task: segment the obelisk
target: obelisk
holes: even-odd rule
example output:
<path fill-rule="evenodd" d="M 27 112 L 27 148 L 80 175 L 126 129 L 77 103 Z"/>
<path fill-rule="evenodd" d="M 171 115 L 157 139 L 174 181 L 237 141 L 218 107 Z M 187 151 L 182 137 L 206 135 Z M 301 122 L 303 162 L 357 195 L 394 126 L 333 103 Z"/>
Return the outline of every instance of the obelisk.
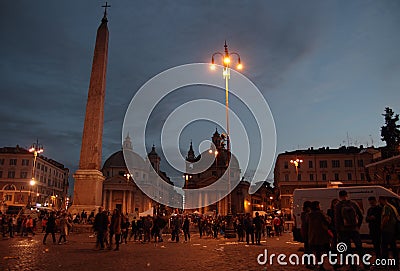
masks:
<path fill-rule="evenodd" d="M 102 205 L 102 192 L 103 182 L 105 178 L 101 172 L 102 154 L 102 140 L 104 117 L 104 105 L 106 81 L 106 75 L 108 48 L 108 42 L 109 34 L 107 26 L 107 7 L 109 7 L 106 2 L 104 14 L 97 32 L 88 95 L 86 107 L 86 113 L 83 131 L 79 167 L 73 176 L 75 180 L 72 212 L 80 212 L 83 210 L 90 212 L 97 211 L 98 207 Z"/>

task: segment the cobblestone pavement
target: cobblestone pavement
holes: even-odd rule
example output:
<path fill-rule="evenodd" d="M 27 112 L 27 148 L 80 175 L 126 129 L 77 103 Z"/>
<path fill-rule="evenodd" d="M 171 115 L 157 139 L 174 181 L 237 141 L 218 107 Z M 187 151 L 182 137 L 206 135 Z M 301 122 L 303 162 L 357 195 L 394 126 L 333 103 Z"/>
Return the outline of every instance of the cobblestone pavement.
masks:
<path fill-rule="evenodd" d="M 287 255 L 294 253 L 301 255 L 300 249 L 302 244 L 292 241 L 292 234 L 286 233 L 280 237 L 263 238 L 262 245 L 248 245 L 236 242 L 236 239 L 216 239 L 206 238 L 200 239 L 198 234 L 193 235 L 189 243 L 165 241 L 157 244 L 151 243 L 129 242 L 120 246 L 120 251 L 106 250 L 95 250 L 95 237 L 89 234 L 79 234 L 73 233 L 68 236 L 68 243 L 61 245 L 52 244 L 51 237 L 47 239 L 47 245 L 42 244 L 43 234 L 38 233 L 33 237 L 17 237 L 0 240 L 0 270 L 114 270 L 172 270 L 176 271 L 181 270 L 271 270 L 294 270 L 298 271 L 307 270 L 304 266 L 279 266 L 276 262 L 272 265 L 259 265 L 256 257 L 267 249 L 269 255 L 273 253 L 278 254 L 283 253 Z M 166 241 L 169 236 L 164 236 Z M 339 270 L 346 270 L 345 267 Z"/>

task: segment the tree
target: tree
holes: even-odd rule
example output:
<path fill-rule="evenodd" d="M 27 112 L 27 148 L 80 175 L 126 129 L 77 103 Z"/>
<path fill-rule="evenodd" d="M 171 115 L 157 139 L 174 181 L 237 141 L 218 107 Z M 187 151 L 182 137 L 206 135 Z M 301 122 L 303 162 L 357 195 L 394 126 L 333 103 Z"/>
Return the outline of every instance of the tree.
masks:
<path fill-rule="evenodd" d="M 400 127 L 397 123 L 399 120 L 399 114 L 395 114 L 391 108 L 387 107 L 385 109 L 385 114 L 381 114 L 385 119 L 385 125 L 381 127 L 381 140 L 386 142 L 386 145 L 382 154 L 383 158 L 388 158 L 393 156 L 399 154 L 400 136 Z"/>

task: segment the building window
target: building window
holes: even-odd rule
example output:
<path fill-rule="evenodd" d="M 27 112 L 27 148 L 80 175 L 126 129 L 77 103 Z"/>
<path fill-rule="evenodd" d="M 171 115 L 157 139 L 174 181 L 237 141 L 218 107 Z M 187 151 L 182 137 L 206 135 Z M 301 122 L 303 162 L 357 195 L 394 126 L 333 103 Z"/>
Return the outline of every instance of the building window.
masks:
<path fill-rule="evenodd" d="M 120 171 L 118 172 L 119 176 L 124 176 L 125 175 L 125 171 Z"/>
<path fill-rule="evenodd" d="M 40 169 L 40 165 L 41 164 L 37 163 L 36 168 L 39 169 Z"/>
<path fill-rule="evenodd" d="M 29 159 L 22 159 L 22 166 L 29 166 Z"/>
<path fill-rule="evenodd" d="M 289 175 L 287 174 L 285 174 L 285 181 L 289 181 Z"/>
<path fill-rule="evenodd" d="M 9 165 L 12 166 L 18 165 L 17 164 L 17 159 L 10 159 L 9 161 Z"/>
<path fill-rule="evenodd" d="M 322 175 L 322 180 L 325 181 L 326 181 L 326 174 L 324 172 Z"/>
<path fill-rule="evenodd" d="M 288 169 L 288 162 L 286 160 L 284 163 L 284 169 Z"/>
<path fill-rule="evenodd" d="M 44 171 L 44 165 L 41 165 L 41 171 Z"/>
<path fill-rule="evenodd" d="M 15 178 L 15 171 L 8 171 L 8 178 Z"/>
<path fill-rule="evenodd" d="M 365 175 L 366 174 L 362 173 L 360 175 L 361 180 L 364 181 L 365 179 Z"/>
<path fill-rule="evenodd" d="M 0 159 L 0 165 L 4 165 L 4 163 L 5 159 Z"/>
<path fill-rule="evenodd" d="M 353 167 L 353 161 L 351 160 L 345 160 L 345 167 Z"/>
<path fill-rule="evenodd" d="M 334 177 L 335 181 L 339 181 L 339 173 L 334 173 Z"/>
<path fill-rule="evenodd" d="M 340 161 L 338 160 L 332 160 L 332 168 L 339 168 L 340 166 Z"/>
<path fill-rule="evenodd" d="M 313 168 L 313 161 L 309 160 L 308 162 L 309 168 Z"/>
<path fill-rule="evenodd" d="M 46 173 L 48 169 L 46 165 L 44 169 L 45 169 L 45 171 Z"/>
<path fill-rule="evenodd" d="M 0 171 L 0 178 L 4 177 L 3 176 L 3 171 Z"/>
<path fill-rule="evenodd" d="M 20 172 L 20 178 L 24 178 L 22 179 L 27 178 L 27 172 Z"/>
<path fill-rule="evenodd" d="M 313 181 L 314 179 L 314 174 L 310 174 L 309 177 L 310 181 Z"/>
<path fill-rule="evenodd" d="M 320 168 L 327 168 L 327 163 L 328 165 L 327 160 L 321 160 L 320 162 L 319 160 Z"/>
<path fill-rule="evenodd" d="M 297 180 L 300 181 L 301 181 L 301 174 L 298 174 L 297 176 Z"/>
<path fill-rule="evenodd" d="M 353 174 L 349 173 L 347 174 L 347 178 L 349 181 L 352 180 L 352 175 Z"/>
<path fill-rule="evenodd" d="M 212 171 L 212 176 L 217 176 L 217 171 Z"/>
<path fill-rule="evenodd" d="M 359 160 L 357 161 L 358 167 L 364 167 L 364 161 L 363 160 Z"/>

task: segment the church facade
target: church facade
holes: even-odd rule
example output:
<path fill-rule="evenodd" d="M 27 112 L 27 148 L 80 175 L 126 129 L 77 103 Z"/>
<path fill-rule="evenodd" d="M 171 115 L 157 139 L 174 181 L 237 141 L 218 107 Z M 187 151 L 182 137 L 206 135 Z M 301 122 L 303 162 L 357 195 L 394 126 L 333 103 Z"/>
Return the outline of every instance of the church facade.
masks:
<path fill-rule="evenodd" d="M 126 165 L 124 157 L 123 150 L 117 151 L 108 158 L 103 165 L 102 172 L 105 177 L 103 185 L 103 197 L 102 204 L 107 210 L 119 209 L 124 213 L 133 214 L 138 217 L 140 213 L 147 212 L 151 214 L 158 213 L 166 213 L 170 211 L 164 206 L 159 204 L 139 189 L 135 182 L 148 183 L 149 189 L 151 195 L 157 195 L 163 198 L 165 191 L 156 186 L 152 185 L 152 182 L 148 182 L 156 172 L 164 181 L 172 185 L 173 184 L 164 172 L 160 170 L 160 158 L 156 151 L 155 146 L 153 146 L 147 157 L 154 170 L 151 169 L 142 157 L 133 151 L 132 144 L 129 135 L 125 139 L 123 145 L 124 150 L 127 150 L 134 160 L 135 168 L 133 172 L 129 172 Z"/>
<path fill-rule="evenodd" d="M 266 211 L 268 202 L 267 197 L 267 189 L 263 184 L 258 191 L 250 196 L 249 192 L 250 183 L 240 178 L 241 170 L 237 158 L 229 152 L 227 139 L 225 135 L 220 133 L 216 130 L 212 137 L 213 144 L 210 149 L 196 156 L 191 142 L 186 159 L 187 163 L 184 188 L 193 189 L 204 188 L 214 183 L 222 177 L 225 173 L 230 175 L 229 183 L 233 185 L 237 184 L 230 194 L 231 203 L 229 207 L 229 195 L 210 205 L 191 210 L 206 214 L 226 215 L 229 213 L 236 214 L 251 213 L 254 211 Z M 196 162 L 200 161 L 202 158 L 206 160 L 213 159 L 212 164 L 206 170 L 199 173 L 196 167 Z M 210 193 L 203 193 L 198 200 L 200 205 L 210 199 Z M 226 171 L 231 160 L 229 173 Z M 218 193 L 218 190 L 211 193 Z"/>

